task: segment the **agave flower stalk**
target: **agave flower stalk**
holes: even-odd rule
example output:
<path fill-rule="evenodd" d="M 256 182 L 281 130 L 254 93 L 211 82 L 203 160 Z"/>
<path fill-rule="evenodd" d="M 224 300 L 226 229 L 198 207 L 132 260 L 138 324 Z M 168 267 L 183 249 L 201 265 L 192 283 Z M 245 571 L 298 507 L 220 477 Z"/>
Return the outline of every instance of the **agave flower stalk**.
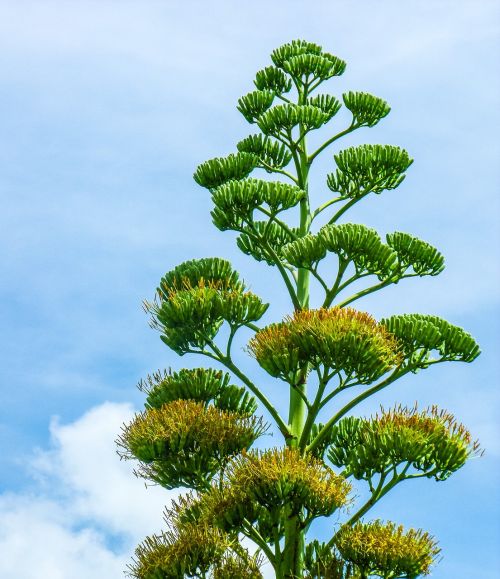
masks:
<path fill-rule="evenodd" d="M 143 302 L 153 328 L 159 331 L 162 341 L 179 355 L 199 355 L 227 369 L 201 368 L 154 372 L 138 385 L 146 395 L 145 410 L 124 426 L 118 441 L 120 456 L 138 461 L 137 474 L 166 488 L 192 489 L 166 509 L 167 532 L 147 538 L 138 548 L 128 573 L 136 579 L 261 577 L 260 565 L 269 563 L 277 579 L 404 579 L 428 574 L 440 551 L 434 538 L 422 530 L 404 529 L 396 523 L 363 520 L 372 507 L 400 482 L 417 479 L 445 480 L 482 450 L 466 428 L 445 410 L 408 408 L 398 404 L 371 417 L 354 416 L 357 406 L 406 375 L 449 361 L 472 362 L 481 351 L 468 332 L 435 315 L 411 313 L 378 320 L 351 306 L 366 296 L 408 278 L 438 275 L 444 268 L 444 257 L 434 246 L 406 232 L 395 231 L 382 236 L 369 226 L 345 221 L 346 212 L 369 195 L 399 188 L 413 160 L 400 146 L 372 144 L 335 148 L 333 172 L 326 176 L 326 187 L 333 195 L 319 205 L 309 186 L 313 162 L 351 132 L 376 126 L 391 110 L 382 98 L 363 92 L 347 92 L 340 98 L 317 90 L 323 83 L 345 72 L 346 63 L 313 43 L 297 40 L 277 48 L 271 55 L 272 64 L 256 74 L 255 89 L 238 99 L 237 109 L 259 131 L 238 142 L 234 153 L 199 164 L 193 179 L 209 191 L 213 202 L 212 221 L 219 230 L 236 232 L 239 249 L 256 260 L 275 268 L 290 301 L 291 313 L 282 320 L 260 324 L 269 306 L 246 286 L 229 262 L 220 258 L 193 259 L 174 267 L 160 280 L 154 300 Z M 244 372 L 233 354 L 233 340 L 240 331 L 251 332 L 247 350 L 264 372 L 276 380 L 288 402 L 288 416 L 282 416 L 255 379 Z M 250 447 L 271 426 L 283 436 L 283 445 L 257 452 Z M 311 525 L 317 518 L 334 516 L 326 542 L 311 537 Z M 366 485 L 369 499 L 356 507 L 351 493 L 352 479 Z M 332 121 L 338 128 L 321 143 L 311 146 L 310 135 Z M 322 294 L 318 303 L 311 304 L 311 284 L 317 284 Z M 266 410 L 272 425 L 255 416 L 259 406 Z M 241 543 L 242 536 L 253 545 L 254 553 Z M 338 121 L 342 109 L 348 113 L 348 122 Z M 319 412 L 327 415 L 325 422 L 319 423 Z"/>

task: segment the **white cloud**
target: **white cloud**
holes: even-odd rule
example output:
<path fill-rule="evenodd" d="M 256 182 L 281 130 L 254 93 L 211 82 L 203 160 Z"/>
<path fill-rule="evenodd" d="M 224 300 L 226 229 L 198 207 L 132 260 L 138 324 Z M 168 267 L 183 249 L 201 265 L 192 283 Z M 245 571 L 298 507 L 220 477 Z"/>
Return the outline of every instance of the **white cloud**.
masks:
<path fill-rule="evenodd" d="M 73 423 L 62 425 L 55 418 L 51 425 L 51 449 L 37 452 L 30 465 L 36 481 L 35 489 L 30 492 L 4 494 L 0 496 L 0 552 L 9 554 L 0 558 L 0 576 L 4 579 L 32 579 L 43 577 L 54 579 L 87 579 L 91 577 L 121 578 L 135 546 L 145 535 L 157 532 L 163 527 L 162 512 L 165 504 L 169 503 L 173 493 L 157 487 L 145 488 L 144 484 L 133 476 L 131 464 L 119 460 L 116 454 L 114 442 L 122 423 L 129 421 L 133 414 L 131 405 L 105 403 L 90 410 Z"/>
<path fill-rule="evenodd" d="M 56 417 L 51 422 L 51 449 L 37 451 L 30 463 L 36 490 L 0 495 L 0 553 L 8 555 L 0 557 L 0 578 L 5 579 L 34 579 L 45 578 L 56 579 L 121 578 L 135 547 L 145 536 L 159 531 L 164 525 L 162 516 L 163 508 L 178 493 L 155 487 L 145 488 L 144 484 L 133 476 L 131 464 L 119 460 L 116 454 L 114 442 L 122 424 L 132 418 L 134 409 L 128 404 L 104 403 L 91 409 L 74 422 L 62 426 Z M 264 578 L 269 579 L 273 576 L 272 569 L 267 564 L 263 569 Z M 252 545 L 245 540 L 245 544 L 252 550 Z"/>
<path fill-rule="evenodd" d="M 132 464 L 120 460 L 115 451 L 114 442 L 123 423 L 129 421 L 133 414 L 131 407 L 125 404 L 104 403 L 88 412 L 77 421 L 68 425 L 60 425 L 57 419 L 52 420 L 51 433 L 54 446 L 53 450 L 40 453 L 34 464 L 38 471 L 64 483 L 65 487 L 71 489 L 72 509 L 76 517 L 83 519 L 88 518 L 101 524 L 106 528 L 114 532 L 126 532 L 133 536 L 150 533 L 155 520 L 158 527 L 162 507 L 172 494 L 157 487 L 150 487 L 146 490 L 144 483 L 131 474 Z"/>
<path fill-rule="evenodd" d="M 61 504 L 35 496 L 10 495 L 0 497 L 0 550 L 3 554 L 0 560 L 0 575 L 5 579 L 16 579 L 20 577 L 27 579 L 33 579 L 41 577 L 55 579 L 87 579 L 91 577 L 102 577 L 117 578 L 122 576 L 122 572 L 126 564 L 126 557 L 116 554 L 105 545 L 103 535 L 91 527 L 80 529 L 72 528 L 68 514 Z"/>

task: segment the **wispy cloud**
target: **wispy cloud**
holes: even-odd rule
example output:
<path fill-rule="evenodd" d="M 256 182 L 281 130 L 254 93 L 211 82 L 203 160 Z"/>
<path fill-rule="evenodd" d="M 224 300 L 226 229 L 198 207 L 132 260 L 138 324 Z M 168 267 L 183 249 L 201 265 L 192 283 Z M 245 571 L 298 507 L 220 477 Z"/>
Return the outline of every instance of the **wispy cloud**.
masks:
<path fill-rule="evenodd" d="M 56 502 L 30 496 L 22 497 L 13 495 L 0 497 L 0 513 L 2 520 L 0 527 L 0 545 L 4 555 L 0 563 L 0 571 L 5 579 L 47 577 L 58 579 L 88 579 L 88 577 L 106 577 L 118 579 L 122 575 L 126 560 L 124 555 L 117 555 L 106 546 L 105 537 L 93 528 L 72 529 L 64 508 Z"/>
<path fill-rule="evenodd" d="M 235 110 L 236 99 L 251 89 L 253 72 L 267 64 L 270 50 L 294 37 L 310 38 L 349 61 L 346 75 L 324 90 L 367 90 L 388 99 L 394 110 L 384 122 L 345 143 L 384 142 L 402 145 L 417 159 L 401 189 L 365 200 L 348 218 L 385 231 L 409 231 L 436 245 L 445 254 L 448 269 L 438 278 L 408 281 L 358 304 L 379 316 L 406 311 L 433 312 L 473 331 L 486 351 L 475 374 L 442 374 L 424 390 L 428 399 L 450 400 L 454 411 L 487 443 L 497 435 L 494 425 L 498 399 L 492 381 L 497 330 L 492 329 L 498 299 L 497 132 L 499 89 L 498 50 L 499 3 L 485 0 L 373 1 L 280 0 L 237 3 L 228 0 L 172 2 L 58 1 L 0 2 L 0 100 L 4 138 L 0 145 L 0 175 L 2 260 L 0 347 L 7 362 L 0 368 L 4 393 L 0 428 L 9 444 L 0 455 L 10 466 L 1 475 L 7 478 L 15 461 L 35 444 L 44 445 L 49 415 L 59 412 L 67 422 L 104 399 L 124 400 L 136 397 L 133 387 L 140 374 L 158 367 L 197 363 L 172 356 L 148 329 L 139 300 L 151 296 L 161 274 L 175 264 L 190 258 L 217 254 L 231 259 L 256 292 L 274 303 L 267 321 L 279 318 L 290 308 L 278 290 L 275 273 L 237 253 L 231 234 L 221 234 L 210 225 L 210 196 L 194 184 L 190 175 L 200 161 L 232 151 L 238 138 L 253 131 Z M 92 427 L 111 440 L 117 431 L 104 428 L 104 417 L 131 413 L 129 405 L 98 408 L 72 424 L 52 423 L 51 451 L 42 451 L 34 468 L 40 481 L 31 494 L 2 495 L 2 510 L 9 532 L 1 536 L 9 553 L 25 547 L 20 520 L 61 541 L 60 553 L 89 553 L 102 562 L 102 574 L 91 567 L 67 567 L 69 577 L 110 576 L 123 564 L 124 550 L 109 550 L 108 533 L 134 533 L 128 521 L 136 518 L 145 527 L 158 506 L 144 507 L 145 515 L 121 504 L 136 482 L 119 462 L 109 471 L 87 454 L 99 455 L 99 444 Z M 332 170 L 331 152 L 322 157 L 312 192 L 319 198 L 327 194 L 323 174 Z M 88 473 L 102 470 L 117 491 L 116 500 Z M 401 388 L 396 394 L 413 398 L 424 392 Z M 55 565 L 55 551 L 48 550 L 48 564 Z M 83 443 L 83 432 L 92 442 L 92 450 Z M 54 565 L 46 576 L 58 577 Z M 22 569 L 15 577 L 30 575 Z"/>
<path fill-rule="evenodd" d="M 55 579 L 87 579 L 91 577 L 121 578 L 132 557 L 135 546 L 147 536 L 166 528 L 162 515 L 164 508 L 179 492 L 148 486 L 134 476 L 128 463 L 120 462 L 113 443 L 123 423 L 129 422 L 133 415 L 131 405 L 105 403 L 91 409 L 75 421 L 62 425 L 57 417 L 50 424 L 51 440 L 50 448 L 37 450 L 30 459 L 30 469 L 33 482 L 29 491 L 18 493 L 11 492 L 0 494 L 0 552 L 9 556 L 0 558 L 0 576 L 4 579 L 37 579 L 41 577 Z M 266 579 L 273 577 L 269 566 L 264 566 L 262 570 Z M 248 548 L 253 551 L 256 547 L 246 541 Z"/>
<path fill-rule="evenodd" d="M 51 444 L 49 449 L 40 449 L 31 459 L 30 469 L 33 479 L 30 489 L 22 493 L 11 492 L 0 495 L 0 551 L 8 556 L 0 559 L 0 575 L 5 579 L 47 577 L 58 579 L 98 577 L 120 578 L 136 544 L 148 534 L 159 532 L 163 527 L 162 514 L 164 506 L 177 494 L 155 487 L 147 487 L 133 475 L 131 465 L 120 461 L 115 451 L 114 441 L 123 423 L 129 421 L 134 413 L 130 405 L 105 403 L 90 410 L 73 423 L 62 424 L 55 418 L 51 425 Z"/>

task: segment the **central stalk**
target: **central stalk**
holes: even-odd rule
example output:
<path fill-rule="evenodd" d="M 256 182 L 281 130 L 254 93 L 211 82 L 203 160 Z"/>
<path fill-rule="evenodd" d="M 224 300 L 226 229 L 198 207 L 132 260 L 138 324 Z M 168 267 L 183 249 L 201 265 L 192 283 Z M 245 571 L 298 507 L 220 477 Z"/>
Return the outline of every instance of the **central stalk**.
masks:
<path fill-rule="evenodd" d="M 307 408 L 303 398 L 307 395 L 306 383 L 307 381 L 307 369 L 304 369 L 299 375 L 295 385 L 290 387 L 289 422 L 290 431 L 293 437 L 290 441 L 290 446 L 297 446 L 301 436 L 306 418 Z M 309 280 L 310 272 L 301 268 L 298 272 L 297 285 L 297 295 L 299 304 L 301 309 L 309 309 Z"/>
<path fill-rule="evenodd" d="M 306 131 L 304 126 L 300 125 L 298 144 L 294 153 L 294 157 L 299 185 L 304 192 L 304 196 L 300 203 L 299 237 L 303 237 L 308 234 L 311 222 L 310 205 L 308 191 L 308 179 L 309 167 L 306 140 Z M 307 409 L 304 399 L 306 397 L 307 367 L 299 373 L 295 383 L 290 388 L 289 425 L 293 437 L 290 442 L 290 446 L 297 446 L 301 436 L 306 419 Z M 309 302 L 310 271 L 306 269 L 299 268 L 297 274 L 297 301 L 300 309 L 309 309 Z M 307 96 L 307 90 L 299 90 L 298 105 L 304 104 Z"/>
<path fill-rule="evenodd" d="M 285 541 L 283 578 L 288 579 L 297 579 L 303 577 L 303 561 L 305 545 L 305 534 L 301 515 L 290 515 L 285 523 Z M 295 383 L 290 386 L 289 420 L 289 426 L 292 437 L 287 444 L 292 447 L 298 447 L 307 417 L 307 407 L 305 401 L 307 394 L 307 367 L 301 370 L 296 378 Z M 304 237 L 309 231 L 311 220 L 308 192 L 308 176 L 309 168 L 306 147 L 305 131 L 304 127 L 300 126 L 300 145 L 295 152 L 294 156 L 299 184 L 305 193 L 304 197 L 300 203 L 300 215 L 299 236 Z M 297 275 L 297 300 L 300 309 L 309 309 L 309 302 L 310 271 L 299 267 Z M 299 104 L 303 104 L 306 95 L 299 90 Z"/>

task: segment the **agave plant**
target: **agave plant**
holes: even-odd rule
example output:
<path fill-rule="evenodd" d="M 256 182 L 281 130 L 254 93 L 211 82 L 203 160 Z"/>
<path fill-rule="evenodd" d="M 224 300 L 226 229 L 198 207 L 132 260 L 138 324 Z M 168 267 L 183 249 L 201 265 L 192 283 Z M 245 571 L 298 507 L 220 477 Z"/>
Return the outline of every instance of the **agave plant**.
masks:
<path fill-rule="evenodd" d="M 217 367 L 155 372 L 139 384 L 146 397 L 145 410 L 124 428 L 118 442 L 121 456 L 138 461 L 137 474 L 166 488 L 184 488 L 188 492 L 166 509 L 166 533 L 148 538 L 138 547 L 128 572 L 136 579 L 262 577 L 261 564 L 269 565 L 278 579 L 414 578 L 428 574 L 440 551 L 434 538 L 422 530 L 404 529 L 394 522 L 364 521 L 371 508 L 399 483 L 419 477 L 443 481 L 481 450 L 468 431 L 449 412 L 434 407 L 424 410 L 396 405 L 371 417 L 354 416 L 357 405 L 405 376 L 446 361 L 472 362 L 480 353 L 478 345 L 466 331 L 436 316 L 412 312 L 379 320 L 350 306 L 367 295 L 407 278 L 439 275 L 445 262 L 438 249 L 408 233 L 396 231 L 382 238 L 373 228 L 344 221 L 346 212 L 365 197 L 400 187 L 413 160 L 405 150 L 395 145 L 361 145 L 339 150 L 333 155 L 334 171 L 325 178 L 332 197 L 314 208 L 308 181 L 313 163 L 328 147 L 354 131 L 374 126 L 391 111 L 385 100 L 364 92 L 347 92 L 340 98 L 317 91 L 324 82 L 345 72 L 345 62 L 313 43 L 297 40 L 277 48 L 271 55 L 272 65 L 256 73 L 254 90 L 239 99 L 237 108 L 257 132 L 239 141 L 233 154 L 204 162 L 197 168 L 193 178 L 212 195 L 214 226 L 237 233 L 237 247 L 256 260 L 276 268 L 294 310 L 282 320 L 259 326 L 269 305 L 249 290 L 228 261 L 218 258 L 191 260 L 176 266 L 161 279 L 154 300 L 144 306 L 165 344 L 180 355 L 196 354 L 215 362 Z M 233 353 L 233 340 L 239 331 L 250 333 L 247 352 L 272 377 L 289 404 L 289 416 L 282 416 L 256 382 L 242 370 Z M 344 107 L 351 120 L 314 150 L 308 147 L 308 134 L 336 121 L 336 114 Z M 321 517 L 332 517 L 330 536 L 324 542 L 310 536 L 311 523 Z M 271 426 L 283 442 L 260 452 L 250 447 Z M 350 489 L 353 478 L 367 485 L 368 502 L 356 506 Z M 322 299 L 312 307 L 309 287 L 317 283 Z M 272 426 L 254 415 L 259 407 L 265 409 Z"/>

